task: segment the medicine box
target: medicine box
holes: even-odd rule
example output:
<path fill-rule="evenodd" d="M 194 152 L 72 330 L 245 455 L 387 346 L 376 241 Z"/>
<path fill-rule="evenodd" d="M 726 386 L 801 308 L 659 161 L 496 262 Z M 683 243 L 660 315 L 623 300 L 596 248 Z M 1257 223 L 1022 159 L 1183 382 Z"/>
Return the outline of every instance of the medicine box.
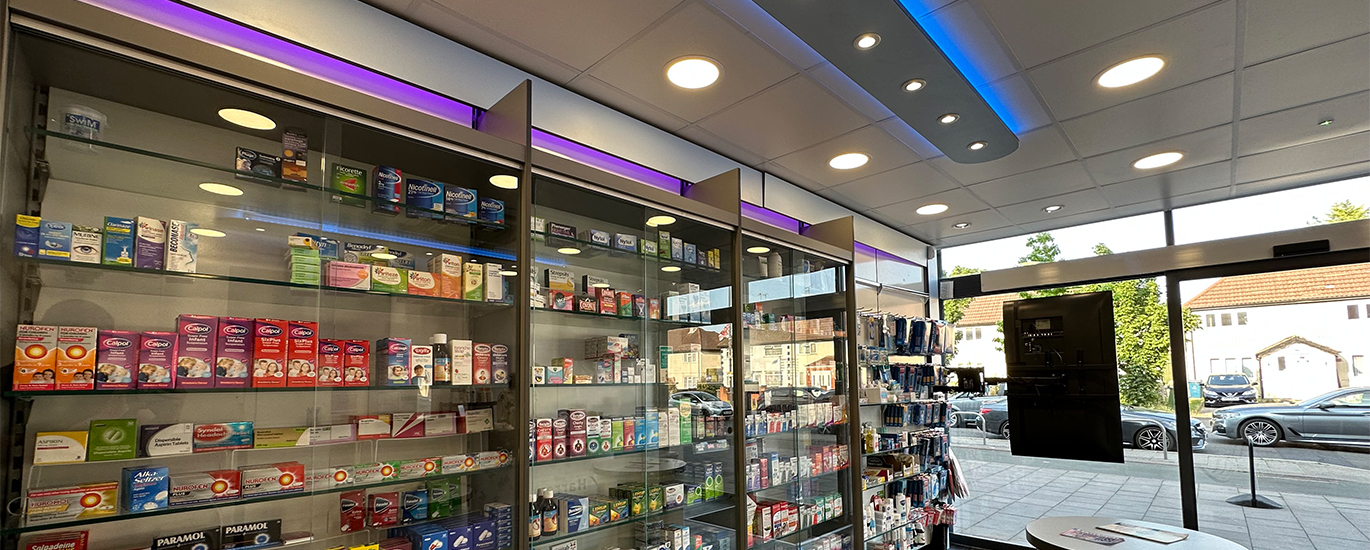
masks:
<path fill-rule="evenodd" d="M 221 533 L 221 550 L 246 550 L 277 546 L 282 545 L 281 524 L 281 519 L 273 519 L 223 526 Z"/>
<path fill-rule="evenodd" d="M 317 380 L 318 323 L 310 321 L 288 321 L 287 326 L 287 387 L 315 387 Z"/>
<path fill-rule="evenodd" d="M 366 340 L 346 340 L 343 345 L 344 359 L 344 385 L 350 387 L 365 387 L 370 385 L 370 373 L 372 368 L 371 353 L 371 343 Z"/>
<path fill-rule="evenodd" d="M 136 217 L 135 221 L 133 266 L 138 268 L 159 270 L 165 268 L 165 250 L 167 226 L 165 221 L 153 218 L 143 217 Z"/>
<path fill-rule="evenodd" d="M 479 220 L 500 225 L 504 224 L 504 202 L 496 199 L 481 197 L 478 201 L 479 206 L 478 215 Z"/>
<path fill-rule="evenodd" d="M 216 387 L 248 387 L 250 380 L 249 368 L 253 365 L 255 320 L 249 318 L 235 317 L 220 317 L 218 321 L 217 339 L 214 348 L 214 361 L 213 365 Z"/>
<path fill-rule="evenodd" d="M 435 476 L 441 474 L 441 466 L 442 462 L 440 457 L 425 458 L 394 461 L 392 465 L 396 468 L 398 479 L 413 479 L 431 476 Z"/>
<path fill-rule="evenodd" d="M 419 218 L 442 219 L 444 211 L 444 183 L 414 178 L 408 178 L 405 183 L 405 189 L 406 217 Z"/>
<path fill-rule="evenodd" d="M 98 329 L 94 327 L 77 327 L 63 326 L 58 329 L 56 362 L 56 390 L 94 390 L 96 368 Z"/>
<path fill-rule="evenodd" d="M 331 165 L 331 171 L 329 189 L 337 193 L 331 196 L 334 202 L 350 206 L 363 206 L 366 201 L 361 198 L 367 195 L 368 185 L 367 172 L 362 169 L 335 163 Z"/>
<path fill-rule="evenodd" d="M 392 214 L 398 213 L 403 202 L 405 195 L 402 183 L 402 171 L 396 168 L 385 166 L 375 166 L 372 175 L 372 182 L 373 212 L 378 212 Z"/>
<path fill-rule="evenodd" d="M 375 358 L 377 379 L 381 384 L 389 386 L 404 386 L 410 384 L 410 349 L 412 341 L 406 338 L 382 338 L 376 342 L 376 354 Z"/>
<path fill-rule="evenodd" d="M 471 262 L 463 264 L 463 283 L 462 298 L 466 300 L 485 301 L 484 283 L 485 283 L 484 265 L 479 263 Z"/>
<path fill-rule="evenodd" d="M 137 442 L 136 419 L 91 420 L 87 448 L 87 461 L 122 460 L 136 458 L 137 454 L 136 449 Z"/>
<path fill-rule="evenodd" d="M 385 266 L 373 265 L 371 268 L 371 290 L 375 291 L 402 294 L 407 294 L 408 290 L 408 282 L 407 269 Z"/>
<path fill-rule="evenodd" d="M 199 236 L 191 231 L 199 226 L 193 223 L 177 220 L 168 220 L 165 257 L 166 270 L 170 271 L 188 273 L 196 273 L 198 254 L 198 242 Z"/>
<path fill-rule="evenodd" d="M 428 519 L 427 511 L 428 507 L 428 494 L 426 489 L 418 489 L 414 490 L 402 492 L 400 497 L 401 507 L 401 523 L 411 523 Z"/>
<path fill-rule="evenodd" d="M 398 471 L 392 463 L 388 462 L 378 462 L 374 463 L 358 464 L 353 467 L 353 484 L 360 485 L 378 483 L 393 480 L 398 478 Z"/>
<path fill-rule="evenodd" d="M 344 341 L 332 339 L 320 339 L 317 352 L 318 368 L 317 384 L 321 387 L 341 387 L 345 385 L 343 379 L 343 368 L 344 358 L 343 347 Z"/>
<path fill-rule="evenodd" d="M 407 273 L 407 293 L 412 295 L 427 296 L 438 296 L 440 292 L 438 285 L 439 284 L 434 274 L 426 271 L 409 270 Z"/>
<path fill-rule="evenodd" d="M 487 263 L 485 266 L 485 283 L 484 281 L 485 293 L 484 300 L 487 302 L 502 302 L 504 299 L 504 286 L 503 265 L 494 263 Z"/>
<path fill-rule="evenodd" d="M 71 261 L 75 262 L 99 264 L 102 260 L 102 233 L 100 228 L 78 225 L 72 225 Z"/>
<path fill-rule="evenodd" d="M 424 432 L 425 436 L 430 436 L 451 435 L 457 433 L 457 417 L 455 413 L 447 412 L 432 412 L 424 415 Z"/>
<path fill-rule="evenodd" d="M 443 204 L 443 211 L 448 215 L 473 219 L 478 218 L 478 198 L 477 191 L 448 184 L 445 189 Z"/>
<path fill-rule="evenodd" d="M 25 543 L 25 550 L 87 550 L 88 538 L 88 531 L 68 531 L 43 534 L 29 537 Z"/>
<path fill-rule="evenodd" d="M 340 498 L 340 518 L 341 532 L 345 533 L 358 532 L 365 529 L 365 520 L 367 511 L 365 490 L 354 490 L 341 493 Z"/>
<path fill-rule="evenodd" d="M 51 390 L 55 388 L 55 374 L 57 354 L 57 340 L 59 328 L 55 326 L 39 325 L 19 325 L 16 330 L 15 363 L 13 389 L 17 391 Z"/>
<path fill-rule="evenodd" d="M 352 417 L 352 422 L 356 425 L 357 429 L 356 438 L 359 440 L 391 438 L 392 432 L 392 415 L 388 414 L 378 414 L 374 415 L 358 415 Z"/>
<path fill-rule="evenodd" d="M 503 344 L 491 344 L 491 384 L 505 384 L 509 382 L 509 347 Z"/>
<path fill-rule="evenodd" d="M 428 261 L 428 270 L 434 278 L 437 296 L 454 299 L 462 298 L 463 257 L 455 254 L 436 254 Z"/>
<path fill-rule="evenodd" d="M 492 345 L 488 343 L 474 343 L 472 347 L 472 363 L 473 383 L 476 385 L 487 385 L 491 383 L 492 377 Z"/>
<path fill-rule="evenodd" d="M 241 498 L 241 473 L 237 470 L 211 470 L 211 471 L 188 473 L 172 473 L 170 479 L 169 505 L 176 506 L 235 499 Z"/>
<path fill-rule="evenodd" d="M 140 334 L 140 345 L 137 381 L 137 387 L 141 389 L 170 389 L 174 386 L 175 364 L 175 357 L 178 335 L 172 332 L 152 331 L 145 331 Z"/>
<path fill-rule="evenodd" d="M 311 442 L 309 438 L 309 428 L 303 427 L 295 427 L 291 428 L 255 428 L 253 434 L 253 448 L 259 449 L 272 448 L 283 448 L 309 445 Z"/>
<path fill-rule="evenodd" d="M 217 316 L 182 314 L 177 317 L 176 378 L 176 387 L 213 387 L 215 378 L 215 370 L 214 366 L 219 320 Z"/>
<path fill-rule="evenodd" d="M 570 292 L 574 292 L 575 288 L 574 281 L 574 273 L 568 270 L 553 268 L 544 269 L 544 280 L 548 289 Z"/>
<path fill-rule="evenodd" d="M 117 514 L 118 491 L 119 483 L 115 481 L 43 489 L 36 489 L 28 491 L 25 509 L 25 518 L 29 524 L 68 520 L 86 519 Z"/>
<path fill-rule="evenodd" d="M 41 218 L 36 216 L 30 216 L 19 214 L 16 217 L 14 254 L 18 257 L 31 258 L 38 257 L 39 249 Z"/>
<path fill-rule="evenodd" d="M 123 467 L 122 474 L 122 492 L 121 505 L 124 510 L 130 512 L 140 512 L 167 508 L 170 504 L 168 500 L 170 485 L 168 468 L 163 466 Z"/>
<path fill-rule="evenodd" d="M 113 331 L 99 330 L 98 335 L 96 363 L 98 368 L 95 377 L 97 389 L 131 389 L 135 387 L 133 379 L 134 373 L 138 371 L 138 358 L 141 339 L 140 333 L 135 331 Z"/>
<path fill-rule="evenodd" d="M 38 256 L 47 259 L 69 261 L 71 256 L 72 227 L 70 223 L 44 220 L 40 222 Z"/>
<path fill-rule="evenodd" d="M 131 266 L 135 255 L 134 238 L 135 221 L 131 218 L 107 217 L 104 220 L 102 263 L 106 265 L 118 265 Z"/>
<path fill-rule="evenodd" d="M 285 368 L 288 345 L 288 321 L 276 319 L 255 319 L 254 324 L 252 387 L 287 387 Z"/>
<path fill-rule="evenodd" d="M 152 545 L 146 550 L 220 550 L 220 531 L 218 527 L 171 535 L 161 536 L 154 539 Z"/>
<path fill-rule="evenodd" d="M 232 422 L 208 424 L 196 424 L 193 429 L 193 452 L 197 453 L 236 449 L 248 449 L 253 447 L 254 426 L 252 421 L 241 421 L 239 422 Z"/>
<path fill-rule="evenodd" d="M 391 438 L 416 438 L 425 436 L 425 424 L 424 413 L 391 413 Z"/>
<path fill-rule="evenodd" d="M 377 492 L 368 494 L 368 512 L 370 527 L 386 527 L 398 525 L 400 515 L 398 502 L 399 492 Z"/>
<path fill-rule="evenodd" d="M 295 462 L 285 462 L 269 465 L 247 467 L 242 469 L 242 493 L 244 497 L 258 496 L 298 491 L 303 491 L 305 474 L 303 465 Z"/>
<path fill-rule="evenodd" d="M 88 432 L 82 431 L 71 431 L 67 432 L 41 432 L 36 435 L 33 464 L 54 464 L 82 462 L 86 461 Z"/>
<path fill-rule="evenodd" d="M 327 263 L 326 270 L 325 284 L 332 287 L 359 290 L 371 290 L 371 265 L 341 261 L 332 261 Z"/>
<path fill-rule="evenodd" d="M 190 423 L 176 423 L 174 424 L 144 425 L 139 427 L 138 452 L 138 457 L 153 457 L 189 454 L 193 452 L 194 444 L 194 425 Z"/>
<path fill-rule="evenodd" d="M 452 355 L 452 385 L 472 385 L 474 381 L 474 344 L 469 340 L 450 340 L 449 345 Z"/>

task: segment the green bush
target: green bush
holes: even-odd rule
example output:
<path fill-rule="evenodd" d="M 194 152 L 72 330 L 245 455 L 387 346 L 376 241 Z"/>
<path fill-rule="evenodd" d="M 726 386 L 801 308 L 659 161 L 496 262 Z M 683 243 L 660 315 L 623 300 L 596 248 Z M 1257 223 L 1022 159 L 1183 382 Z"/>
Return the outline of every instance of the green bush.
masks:
<path fill-rule="evenodd" d="M 1195 413 L 1199 412 L 1204 406 L 1204 400 L 1201 398 L 1190 398 L 1188 403 L 1190 412 Z"/>

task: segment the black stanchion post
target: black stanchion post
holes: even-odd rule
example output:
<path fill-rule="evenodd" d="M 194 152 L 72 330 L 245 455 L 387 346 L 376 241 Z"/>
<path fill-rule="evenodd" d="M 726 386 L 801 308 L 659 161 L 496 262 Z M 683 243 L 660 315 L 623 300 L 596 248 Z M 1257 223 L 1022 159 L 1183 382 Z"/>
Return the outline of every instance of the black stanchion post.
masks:
<path fill-rule="evenodd" d="M 1256 479 L 1254 455 L 1255 446 L 1253 441 L 1249 436 L 1246 440 L 1248 447 L 1249 463 L 1250 485 L 1250 495 L 1237 495 L 1226 500 L 1226 502 L 1240 506 L 1246 507 L 1266 509 L 1282 509 L 1283 506 L 1266 497 L 1258 495 L 1256 491 Z"/>

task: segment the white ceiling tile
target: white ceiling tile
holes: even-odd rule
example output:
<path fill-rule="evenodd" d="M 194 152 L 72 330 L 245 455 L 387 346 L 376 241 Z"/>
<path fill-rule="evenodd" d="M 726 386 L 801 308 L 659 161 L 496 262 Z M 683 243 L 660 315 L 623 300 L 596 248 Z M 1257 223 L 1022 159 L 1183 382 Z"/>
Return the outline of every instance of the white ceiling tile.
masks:
<path fill-rule="evenodd" d="M 782 179 L 793 185 L 812 192 L 816 192 L 827 187 L 811 180 L 806 177 L 783 166 L 769 162 L 760 165 L 762 170 L 777 178 Z"/>
<path fill-rule="evenodd" d="M 810 68 L 806 71 L 819 82 L 860 112 L 873 121 L 883 120 L 896 115 L 892 111 L 849 77 L 830 63 L 825 62 Z"/>
<path fill-rule="evenodd" d="M 1120 217 L 1113 210 L 1097 210 L 1089 212 L 1055 217 L 1036 222 L 1017 225 L 1029 233 L 1037 233 L 1103 221 Z"/>
<path fill-rule="evenodd" d="M 1231 159 L 1231 125 L 1224 125 L 1143 145 L 1087 158 L 1084 165 L 1100 184 L 1105 185 L 1206 164 Z M 1184 156 L 1180 161 L 1167 166 L 1145 170 L 1134 168 L 1133 163 L 1142 158 L 1155 154 L 1172 151 L 1182 152 Z"/>
<path fill-rule="evenodd" d="M 1069 162 L 1053 166 L 973 185 L 969 189 L 992 206 L 999 206 L 1020 203 L 1042 197 L 1053 196 L 1094 187 L 1094 182 L 1079 162 Z"/>
<path fill-rule="evenodd" d="M 792 66 L 763 45 L 735 27 L 728 20 L 701 4 L 696 3 L 679 10 L 657 26 L 618 50 L 587 73 L 690 122 L 694 122 L 751 96 L 796 73 Z M 692 90 L 674 86 L 665 76 L 666 67 L 673 61 L 686 55 L 702 55 L 720 63 L 723 75 L 716 83 L 705 88 Z"/>
<path fill-rule="evenodd" d="M 1101 192 L 1094 189 L 1083 190 L 1056 196 L 1038 199 L 1018 204 L 1001 207 L 997 210 L 1010 221 L 1016 224 L 1027 224 L 1077 214 L 1107 209 L 1110 205 Z M 1042 209 L 1058 204 L 1062 209 L 1054 213 L 1047 213 Z"/>
<path fill-rule="evenodd" d="M 1242 75 L 1241 116 L 1245 118 L 1329 99 L 1370 89 L 1370 63 L 1366 60 L 1370 52 L 1370 34 L 1343 41 L 1245 68 Z"/>
<path fill-rule="evenodd" d="M 556 84 L 565 84 L 578 75 L 581 71 L 542 52 L 529 47 L 458 15 L 445 8 L 426 1 L 419 1 L 410 8 L 409 20 L 451 40 L 481 51 L 490 52 L 502 60 Z"/>
<path fill-rule="evenodd" d="M 1062 123 L 1070 140 L 1081 154 L 1087 157 L 1138 145 L 1219 125 L 1232 120 L 1233 79 L 1229 76 L 1221 76 L 1116 106 Z"/>
<path fill-rule="evenodd" d="M 1282 190 L 1361 177 L 1370 176 L 1370 161 L 1363 161 L 1345 165 L 1243 184 L 1236 185 L 1236 196 L 1242 196 Z M 1328 203 L 1343 199 L 1339 197 L 1328 197 Z"/>
<path fill-rule="evenodd" d="M 1247 155 L 1370 130 L 1370 92 L 1361 92 L 1348 96 L 1251 118 L 1241 121 L 1238 126 L 1240 154 Z M 1320 121 L 1331 119 L 1333 123 L 1321 127 Z"/>
<path fill-rule="evenodd" d="M 877 212 L 908 225 L 916 224 L 958 216 L 968 213 L 986 209 L 987 205 L 982 201 L 963 189 L 954 189 L 932 195 L 875 209 Z M 940 214 L 924 216 L 916 213 L 916 209 L 924 205 L 937 203 L 946 204 L 950 209 Z"/>
<path fill-rule="evenodd" d="M 677 135 L 713 150 L 749 166 L 759 167 L 765 163 L 764 159 L 748 150 L 738 146 L 697 126 L 691 126 L 675 131 Z"/>
<path fill-rule="evenodd" d="M 1228 188 L 1231 183 L 1231 162 L 1223 161 L 1207 165 L 1169 172 L 1109 185 L 1103 186 L 1104 195 L 1114 205 L 1128 205 L 1154 201 L 1161 201 L 1168 197 L 1221 188 Z"/>
<path fill-rule="evenodd" d="M 985 232 L 991 230 L 1008 228 L 1012 226 L 1011 222 L 1003 216 L 993 210 L 983 210 L 974 212 L 969 212 L 932 221 L 909 225 L 905 229 L 935 239 Z M 953 226 L 960 223 L 970 223 L 971 225 L 963 229 L 958 229 Z"/>
<path fill-rule="evenodd" d="M 957 54 L 970 60 L 968 66 L 957 66 L 972 87 L 978 87 L 1013 74 L 1016 70 L 1007 52 L 999 45 L 991 25 L 979 16 L 971 2 L 958 2 L 917 19 L 921 26 L 937 29 L 953 38 Z"/>
<path fill-rule="evenodd" d="M 948 234 L 937 241 L 939 247 L 943 248 L 1020 236 L 1024 230 L 1015 226 L 1009 226 L 1001 228 L 969 233 L 960 233 Z M 975 230 L 976 226 L 970 226 L 965 231 Z M 946 271 L 950 272 L 954 266 L 947 266 Z M 918 237 L 913 231 L 905 229 L 911 234 Z"/>
<path fill-rule="evenodd" d="M 574 91 L 606 105 L 613 105 L 619 110 L 670 132 L 676 132 L 690 124 L 682 119 L 611 85 L 589 76 L 583 76 L 574 80 L 568 87 Z"/>
<path fill-rule="evenodd" d="M 1286 0 L 1246 0 L 1246 8 L 1244 62 L 1249 65 L 1288 55 L 1361 34 L 1370 32 L 1370 3 L 1363 0 L 1321 0 L 1302 2 L 1295 8 Z"/>
<path fill-rule="evenodd" d="M 366 3 L 380 9 L 399 16 L 404 16 L 408 10 L 417 0 L 365 0 Z"/>
<path fill-rule="evenodd" d="M 714 8 L 735 21 L 796 66 L 802 68 L 807 68 L 825 62 L 824 58 L 766 12 L 752 0 L 707 0 Z"/>
<path fill-rule="evenodd" d="M 771 164 L 778 164 L 824 186 L 837 185 L 919 161 L 919 157 L 911 150 L 877 126 L 869 125 L 862 128 L 816 145 L 772 160 Z M 844 170 L 834 169 L 828 165 L 829 160 L 838 155 L 847 153 L 864 153 L 870 158 L 865 165 L 854 169 Z"/>
<path fill-rule="evenodd" d="M 806 75 L 797 75 L 698 123 L 703 128 L 750 150 L 762 157 L 773 159 L 851 131 L 867 124 L 866 118 L 841 102 Z"/>
<path fill-rule="evenodd" d="M 962 184 L 972 184 L 999 178 L 1069 161 L 1074 159 L 1073 154 L 1057 127 L 1046 127 L 1019 135 L 1019 148 L 1003 158 L 982 163 L 968 164 L 957 163 L 943 156 L 930 161 Z"/>
<path fill-rule="evenodd" d="M 1370 158 L 1370 132 L 1366 132 L 1287 148 L 1240 158 L 1237 167 L 1237 182 L 1240 184 L 1307 172 L 1361 162 Z"/>
<path fill-rule="evenodd" d="M 843 198 L 853 204 L 862 205 L 858 210 L 867 210 L 931 195 L 956 188 L 956 184 L 943 176 L 924 162 L 908 165 L 826 189 L 824 194 Z"/>
<path fill-rule="evenodd" d="M 1186 15 L 1032 69 L 1027 72 L 1040 91 L 1045 102 L 1058 119 L 1064 120 L 1223 74 L 1232 72 L 1234 67 L 1235 2 L 1225 2 Z M 1099 86 L 1094 82 L 1103 71 L 1114 65 L 1144 55 L 1160 55 L 1167 64 L 1157 75 L 1133 85 L 1112 89 Z"/>
<path fill-rule="evenodd" d="M 897 139 L 912 149 L 922 158 L 929 159 L 943 156 L 942 152 L 923 137 L 902 119 L 892 117 L 875 123 Z"/>
<path fill-rule="evenodd" d="M 957 0 L 900 0 L 900 3 L 909 14 L 916 18 L 921 17 L 929 13 L 940 9 Z"/>
<path fill-rule="evenodd" d="M 1013 132 L 1020 134 L 1051 124 L 1051 117 L 1029 87 L 1027 79 L 1020 75 L 1014 75 L 977 89 L 981 95 L 996 98 L 1003 105 L 995 110 Z"/>
<path fill-rule="evenodd" d="M 1212 0 L 1156 0 L 1134 1 L 1062 0 L 985 0 L 983 4 L 1010 48 L 1024 67 L 1032 67 L 1173 17 L 1202 6 Z"/>
<path fill-rule="evenodd" d="M 1180 208 L 1219 201 L 1231 198 L 1230 188 L 1226 186 L 1217 188 L 1180 195 L 1174 195 L 1161 199 L 1117 207 L 1113 208 L 1117 217 L 1122 217 Z"/>

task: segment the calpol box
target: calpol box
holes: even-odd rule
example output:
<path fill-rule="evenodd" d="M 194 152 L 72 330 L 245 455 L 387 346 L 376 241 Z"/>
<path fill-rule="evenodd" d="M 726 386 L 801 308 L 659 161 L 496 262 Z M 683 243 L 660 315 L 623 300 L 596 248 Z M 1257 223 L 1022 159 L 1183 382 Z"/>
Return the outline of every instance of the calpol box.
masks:
<path fill-rule="evenodd" d="M 215 383 L 216 387 L 248 387 L 250 380 L 250 369 L 253 363 L 255 320 L 250 318 L 234 317 L 221 317 L 218 322 L 216 343 L 214 349 L 214 363 Z"/>
<path fill-rule="evenodd" d="M 317 382 L 319 387 L 341 387 L 345 385 L 343 376 L 344 364 L 344 354 L 343 349 L 345 341 L 333 339 L 320 339 L 318 346 L 318 371 Z"/>
<path fill-rule="evenodd" d="M 274 319 L 255 319 L 254 324 L 252 379 L 252 387 L 287 387 L 285 368 L 288 344 L 288 321 Z"/>
<path fill-rule="evenodd" d="M 178 333 L 155 331 L 145 331 L 141 333 L 139 359 L 137 378 L 137 387 L 141 389 L 171 389 L 174 385 L 176 348 L 178 337 Z"/>
<path fill-rule="evenodd" d="M 13 389 L 18 391 L 55 390 L 58 327 L 41 325 L 19 325 L 16 330 L 15 363 Z"/>
<path fill-rule="evenodd" d="M 176 383 L 177 387 L 214 387 L 215 373 L 214 363 L 219 320 L 217 316 L 182 314 L 177 317 Z"/>
<path fill-rule="evenodd" d="M 98 340 L 98 329 L 94 327 L 73 327 L 63 326 L 58 329 L 56 364 L 56 390 L 94 390 Z"/>
<path fill-rule="evenodd" d="M 287 387 L 314 387 L 317 383 L 317 364 L 318 340 L 317 333 L 318 323 L 309 321 L 290 321 L 287 326 L 288 330 L 287 355 Z"/>
<path fill-rule="evenodd" d="M 98 335 L 96 365 L 96 389 L 134 389 L 133 373 L 138 370 L 138 358 L 141 340 L 140 332 L 135 331 L 99 330 Z"/>
<path fill-rule="evenodd" d="M 363 340 L 346 340 L 343 347 L 344 357 L 343 362 L 344 385 L 350 387 L 370 385 L 371 359 L 371 346 L 369 341 Z"/>

